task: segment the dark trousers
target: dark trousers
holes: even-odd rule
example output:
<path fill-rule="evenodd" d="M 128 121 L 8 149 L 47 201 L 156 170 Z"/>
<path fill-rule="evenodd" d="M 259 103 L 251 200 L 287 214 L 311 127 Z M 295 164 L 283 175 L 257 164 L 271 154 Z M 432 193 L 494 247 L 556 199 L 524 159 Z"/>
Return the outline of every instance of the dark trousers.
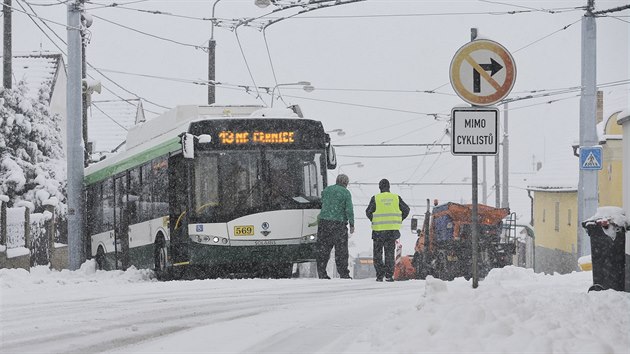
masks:
<path fill-rule="evenodd" d="M 327 276 L 326 267 L 330 257 L 330 252 L 334 246 L 335 251 L 335 261 L 338 273 L 342 277 L 349 276 L 348 261 L 348 232 L 346 222 L 327 220 L 319 220 L 318 229 L 318 241 L 317 262 L 318 276 L 321 278 Z"/>
<path fill-rule="evenodd" d="M 383 238 L 373 238 L 373 261 L 377 277 L 382 279 L 384 277 L 389 278 L 393 277 L 395 261 L 395 239 Z M 383 257 L 383 252 L 384 254 L 384 260 Z"/>

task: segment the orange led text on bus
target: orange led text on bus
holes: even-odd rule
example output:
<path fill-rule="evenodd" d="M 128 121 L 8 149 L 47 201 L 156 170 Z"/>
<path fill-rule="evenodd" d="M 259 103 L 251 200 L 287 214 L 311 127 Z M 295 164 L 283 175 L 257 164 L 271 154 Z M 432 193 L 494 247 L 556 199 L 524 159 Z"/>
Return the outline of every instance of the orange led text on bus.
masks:
<path fill-rule="evenodd" d="M 221 131 L 218 135 L 221 144 L 247 144 L 251 143 L 262 144 L 282 144 L 295 142 L 294 137 L 294 131 L 270 132 L 254 131 L 253 133 L 247 132 L 243 132 Z"/>

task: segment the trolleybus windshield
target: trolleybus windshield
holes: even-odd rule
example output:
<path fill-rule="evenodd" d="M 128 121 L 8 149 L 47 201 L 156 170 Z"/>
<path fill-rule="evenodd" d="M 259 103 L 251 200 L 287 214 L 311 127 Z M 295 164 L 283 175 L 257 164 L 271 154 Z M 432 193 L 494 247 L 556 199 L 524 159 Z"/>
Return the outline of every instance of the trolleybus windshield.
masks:
<path fill-rule="evenodd" d="M 323 150 L 286 150 L 255 149 L 235 151 L 199 152 L 194 158 L 192 195 L 193 207 L 193 218 L 198 222 L 225 222 L 241 216 L 257 212 L 286 209 L 302 209 L 319 208 L 326 170 Z"/>

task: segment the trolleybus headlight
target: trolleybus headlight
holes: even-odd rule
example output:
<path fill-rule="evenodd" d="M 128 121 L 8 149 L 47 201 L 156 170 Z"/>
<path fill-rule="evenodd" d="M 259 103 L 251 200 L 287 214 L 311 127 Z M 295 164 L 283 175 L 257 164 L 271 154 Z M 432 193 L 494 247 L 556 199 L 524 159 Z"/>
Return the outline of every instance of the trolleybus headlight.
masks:
<path fill-rule="evenodd" d="M 222 243 L 225 244 L 227 244 L 228 240 L 224 238 L 223 240 L 222 238 Z"/>
<path fill-rule="evenodd" d="M 306 235 L 301 238 L 302 242 L 312 242 L 316 241 L 316 234 L 309 234 L 311 235 Z"/>
<path fill-rule="evenodd" d="M 214 244 L 215 243 L 218 243 L 220 239 L 219 237 L 215 236 L 213 239 Z"/>

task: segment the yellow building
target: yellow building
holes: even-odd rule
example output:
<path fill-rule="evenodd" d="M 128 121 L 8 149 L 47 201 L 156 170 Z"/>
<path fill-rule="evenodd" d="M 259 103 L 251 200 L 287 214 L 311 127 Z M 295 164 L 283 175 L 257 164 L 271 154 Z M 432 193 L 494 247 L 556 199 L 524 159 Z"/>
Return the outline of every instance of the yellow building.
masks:
<path fill-rule="evenodd" d="M 527 189 L 532 199 L 532 222 L 535 233 L 536 271 L 551 273 L 567 273 L 578 269 L 577 260 L 577 238 L 578 230 L 581 226 L 577 218 L 577 191 L 579 172 L 578 158 L 568 154 L 548 164 L 534 177 L 529 180 Z M 617 116 L 621 112 L 617 111 L 598 124 L 599 143 L 602 147 L 602 169 L 598 174 L 598 206 L 615 206 L 622 207 L 623 196 L 622 191 L 623 175 L 622 171 L 623 153 L 623 136 L 622 127 L 617 124 Z"/>
<path fill-rule="evenodd" d="M 563 163 L 557 162 L 553 165 L 547 165 L 533 178 L 529 181 L 527 189 L 532 199 L 532 222 L 535 235 L 535 268 L 537 272 L 557 273 L 567 273 L 577 270 L 577 229 L 578 225 L 577 214 L 577 188 L 579 172 L 577 159 L 569 154 Z"/>
<path fill-rule="evenodd" d="M 599 206 L 614 206 L 623 207 L 622 182 L 623 184 L 623 132 L 622 127 L 617 122 L 618 115 L 622 111 L 618 111 L 609 116 L 607 120 L 599 124 L 597 128 L 601 128 L 600 135 L 600 145 L 602 145 L 603 167 L 599 172 L 598 180 L 599 188 Z"/>

